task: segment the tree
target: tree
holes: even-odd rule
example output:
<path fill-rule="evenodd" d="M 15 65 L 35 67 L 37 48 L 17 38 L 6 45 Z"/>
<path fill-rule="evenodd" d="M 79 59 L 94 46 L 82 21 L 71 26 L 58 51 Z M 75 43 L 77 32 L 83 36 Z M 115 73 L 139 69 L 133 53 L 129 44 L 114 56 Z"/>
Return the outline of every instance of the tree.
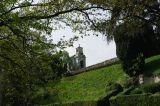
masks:
<path fill-rule="evenodd" d="M 60 77 L 67 73 L 69 66 L 68 68 L 68 64 L 70 60 L 70 58 L 68 52 L 64 51 L 59 51 L 59 52 L 55 54 L 52 58 L 53 62 L 52 63 L 52 69 L 56 70 L 57 74 L 57 77 Z M 56 66 L 57 69 L 55 69 Z"/>
<path fill-rule="evenodd" d="M 106 18 L 106 20 L 102 22 L 94 23 L 98 27 L 93 30 L 99 31 L 106 35 L 108 41 L 112 40 L 114 39 L 116 43 L 116 47 L 117 55 L 121 61 L 124 70 L 128 75 L 133 76 L 139 75 L 139 74 L 143 72 L 144 64 L 144 58 L 150 56 L 157 54 L 159 54 L 160 52 L 158 49 L 159 45 L 160 46 L 158 42 L 160 41 L 160 35 L 158 31 L 155 31 L 159 29 L 159 24 L 160 20 L 159 15 L 160 5 L 158 0 L 144 0 L 146 1 L 140 0 L 141 1 L 133 0 L 103 0 L 99 1 L 95 0 L 87 0 L 92 3 L 103 7 L 103 8 L 108 9 L 108 14 L 111 16 L 108 18 Z"/>
<path fill-rule="evenodd" d="M 88 0 L 92 5 L 96 5 L 101 6 L 106 10 L 108 10 L 108 15 L 110 15 L 110 17 L 106 18 L 105 17 L 105 21 L 98 23 L 94 23 L 98 25 L 96 26 L 102 30 L 99 30 L 106 34 L 109 39 L 110 37 L 112 41 L 114 35 L 113 34 L 116 28 L 117 27 L 125 22 L 127 26 L 127 24 L 134 27 L 132 27 L 133 31 L 131 30 L 133 34 L 136 33 L 135 30 L 141 32 L 142 30 L 141 25 L 138 23 L 134 23 L 137 22 L 133 20 L 139 20 L 152 25 L 158 29 L 159 27 L 159 18 L 160 12 L 159 14 L 160 6 L 159 8 L 160 3 L 159 0 L 144 0 L 146 1 L 140 0 L 103 0 Z M 137 25 L 136 26 L 136 27 L 133 26 Z M 104 27 L 105 26 L 107 27 Z"/>
<path fill-rule="evenodd" d="M 1 92 L 2 96 L 2 105 L 29 105 L 32 101 L 33 94 L 36 89 L 49 81 L 57 79 L 57 76 L 60 76 L 62 72 L 56 72 L 58 71 L 65 70 L 64 68 L 66 63 L 61 58 L 62 55 L 57 54 L 56 51 L 57 48 L 64 48 L 65 44 L 70 45 L 69 43 L 64 42 L 60 42 L 56 44 L 52 44 L 51 42 L 47 40 L 47 37 L 51 35 L 52 30 L 59 28 L 62 23 L 72 27 L 75 31 L 77 30 L 81 31 L 85 29 L 84 24 L 89 23 L 93 23 L 89 16 L 89 12 L 96 9 L 105 9 L 99 6 L 92 5 L 83 1 L 73 0 L 51 0 L 39 1 L 37 2 L 33 0 L 1 0 L 0 3 L 0 58 L 1 78 L 0 82 L 2 86 Z M 71 39 L 70 42 L 74 41 L 74 39 Z M 78 24 L 83 24 L 82 27 Z M 86 20 L 82 19 L 85 18 Z"/>

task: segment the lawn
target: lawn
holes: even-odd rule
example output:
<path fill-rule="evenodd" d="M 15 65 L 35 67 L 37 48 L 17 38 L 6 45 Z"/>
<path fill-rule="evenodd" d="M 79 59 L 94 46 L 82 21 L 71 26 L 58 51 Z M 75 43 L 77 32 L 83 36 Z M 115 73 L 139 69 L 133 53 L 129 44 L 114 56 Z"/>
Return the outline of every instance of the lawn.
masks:
<path fill-rule="evenodd" d="M 38 99 L 40 104 L 51 104 L 56 102 L 57 103 L 62 103 L 62 104 L 78 102 L 83 101 L 96 101 L 105 96 L 109 91 L 106 91 L 106 85 L 111 82 L 114 83 L 118 83 L 123 84 L 124 82 L 128 77 L 123 71 L 120 64 L 116 64 L 111 66 L 94 70 L 80 74 L 74 76 L 66 77 L 62 78 L 60 82 L 55 85 L 56 84 L 51 83 L 47 86 L 46 91 L 42 89 L 41 88 L 39 92 L 41 96 L 41 94 L 45 94 L 42 99 L 43 100 Z M 154 56 L 145 60 L 146 64 L 145 65 L 145 73 L 148 74 L 160 75 L 160 55 L 156 55 L 158 56 Z M 58 95 L 55 95 L 55 91 L 56 93 Z M 46 92 L 47 90 L 47 94 Z"/>
<path fill-rule="evenodd" d="M 50 95 L 49 98 L 46 99 L 46 101 L 43 101 L 43 105 L 45 103 L 53 103 L 53 101 L 57 102 L 66 103 L 72 103 L 78 101 L 96 101 L 101 98 L 105 96 L 106 96 L 107 92 L 109 92 L 110 91 L 106 91 L 106 85 L 111 82 L 114 83 L 116 82 L 122 84 L 128 77 L 123 71 L 120 64 L 116 64 L 118 65 L 114 65 L 107 67 L 103 68 L 94 70 L 89 72 L 87 72 L 77 75 L 69 77 L 66 77 L 62 78 L 60 82 L 56 84 L 56 87 L 54 84 L 50 84 L 47 88 Z M 58 97 L 55 99 L 54 95 L 52 95 L 55 91 L 58 93 Z"/>
<path fill-rule="evenodd" d="M 149 58 L 145 60 L 146 64 L 145 65 L 145 74 L 150 75 L 160 75 L 160 55 L 156 55 L 158 56 L 154 56 Z"/>
<path fill-rule="evenodd" d="M 122 70 L 121 66 L 119 65 L 114 65 L 112 66 L 103 68 L 93 71 L 84 73 L 74 76 L 63 78 L 59 84 L 55 87 L 59 90 L 59 97 L 65 104 L 65 102 L 82 101 L 98 100 L 101 96 L 102 97 L 106 95 L 106 86 L 109 82 L 113 82 L 122 83 L 126 80 L 126 76 Z"/>

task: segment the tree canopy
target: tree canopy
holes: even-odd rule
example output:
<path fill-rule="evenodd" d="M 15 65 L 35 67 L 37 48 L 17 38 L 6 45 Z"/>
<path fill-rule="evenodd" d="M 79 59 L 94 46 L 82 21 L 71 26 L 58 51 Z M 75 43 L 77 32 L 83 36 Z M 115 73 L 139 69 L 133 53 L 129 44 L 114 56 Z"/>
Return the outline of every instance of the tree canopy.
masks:
<path fill-rule="evenodd" d="M 138 23 L 135 23 L 137 22 L 133 20 L 139 20 L 143 22 L 148 23 L 154 26 L 154 28 L 158 30 L 159 29 L 160 17 L 159 9 L 160 11 L 160 4 L 159 0 L 122 0 L 87 0 L 92 4 L 96 4 L 100 6 L 101 6 L 107 10 L 108 10 L 108 14 L 111 16 L 108 18 L 106 18 L 106 20 L 102 22 L 98 23 L 97 22 L 97 27 L 101 29 L 100 31 L 107 35 L 108 40 L 113 39 L 115 29 L 120 25 L 124 23 L 125 22 L 127 26 L 127 22 L 129 27 L 130 26 L 131 26 L 131 30 L 129 31 L 133 32 L 129 34 L 132 36 L 137 34 L 133 34 L 136 33 L 143 32 L 142 25 Z M 104 26 L 106 27 L 103 27 Z"/>
<path fill-rule="evenodd" d="M 126 34 L 126 36 L 134 36 L 138 33 L 142 31 L 143 33 L 142 25 L 136 22 L 143 22 L 148 23 L 156 29 L 159 29 L 159 18 L 160 14 L 159 9 L 159 0 L 120 0 L 37 0 L 1 0 L 0 3 L 0 69 L 1 67 L 0 74 L 0 84 L 3 86 L 0 90 L 2 93 L 4 104 L 2 105 L 27 105 L 31 102 L 33 90 L 35 90 L 37 86 L 41 86 L 45 83 L 51 79 L 55 79 L 56 74 L 60 74 L 57 71 L 63 70 L 65 65 L 63 64 L 58 65 L 59 61 L 63 63 L 60 57 L 63 57 L 63 53 L 57 54 L 56 48 L 63 48 L 67 45 L 71 45 L 63 40 L 53 45 L 52 41 L 48 40 L 48 36 L 51 36 L 52 31 L 56 30 L 64 25 L 70 26 L 74 31 L 87 34 L 86 32 L 92 29 L 104 33 L 107 37 L 108 40 L 113 40 L 116 34 L 117 28 L 121 25 L 125 24 L 129 26 L 131 33 Z M 77 38 L 74 38 L 68 41 L 72 43 L 76 39 Z"/>
<path fill-rule="evenodd" d="M 40 1 L 32 0 L 1 0 L 0 3 L 0 64 L 0 82 L 1 86 L 0 93 L 2 97 L 2 105 L 30 105 L 34 96 L 34 91 L 39 87 L 37 86 L 42 86 L 48 82 L 57 80 L 57 77 L 61 75 L 66 68 L 66 60 L 62 59 L 64 55 L 61 53 L 57 53 L 57 48 L 63 48 L 73 42 L 76 38 L 69 39 L 69 43 L 63 40 L 55 44 L 47 38 L 51 35 L 52 31 L 56 30 L 57 28 L 62 27 L 61 23 L 72 27 L 75 31 L 77 30 L 82 31 L 83 25 L 81 27 L 79 24 L 91 22 L 88 11 L 93 10 L 98 8 L 103 9 L 103 8 L 98 6 L 94 6 L 82 1 L 76 0 L 38 0 Z M 86 20 L 82 19 L 85 18 Z"/>
<path fill-rule="evenodd" d="M 158 48 L 159 47 L 160 35 L 160 11 L 159 13 L 160 7 L 160 1 L 158 0 L 88 0 L 91 4 L 95 4 L 102 7 L 109 11 L 108 12 L 109 17 L 102 21 L 95 23 L 94 23 L 96 27 L 93 28 L 94 30 L 102 32 L 106 37 L 107 41 L 115 40 L 116 46 L 116 50 L 118 58 L 120 59 L 125 72 L 131 76 L 135 76 L 138 75 L 144 71 L 144 58 L 152 55 L 159 54 L 160 52 Z"/>

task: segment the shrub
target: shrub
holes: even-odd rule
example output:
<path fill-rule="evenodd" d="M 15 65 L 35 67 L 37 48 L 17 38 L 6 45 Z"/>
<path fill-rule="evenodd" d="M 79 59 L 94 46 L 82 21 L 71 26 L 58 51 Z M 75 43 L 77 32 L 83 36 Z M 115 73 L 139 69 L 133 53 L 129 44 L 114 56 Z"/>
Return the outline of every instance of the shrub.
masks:
<path fill-rule="evenodd" d="M 143 92 L 148 93 L 153 93 L 160 92 L 160 83 L 155 83 L 151 84 L 143 85 L 139 88 L 143 90 Z"/>
<path fill-rule="evenodd" d="M 110 99 L 110 106 L 159 106 L 160 102 L 160 95 L 154 96 L 149 95 L 151 94 L 137 94 L 135 95 L 120 96 L 119 96 L 115 98 Z"/>
<path fill-rule="evenodd" d="M 109 87 L 110 91 L 115 90 L 119 91 L 119 92 L 123 91 L 123 87 L 119 84 L 117 83 L 113 83 L 115 84 L 111 84 Z M 107 91 L 108 91 L 108 90 L 107 89 Z"/>
<path fill-rule="evenodd" d="M 121 94 L 125 95 L 129 95 L 135 87 L 133 86 L 129 87 L 128 89 L 124 90 L 125 91 Z"/>
<path fill-rule="evenodd" d="M 139 82 L 137 77 L 133 77 L 125 81 L 124 86 L 126 88 L 128 88 L 132 86 L 136 86 L 140 83 Z"/>
<path fill-rule="evenodd" d="M 137 88 L 133 90 L 129 93 L 132 94 L 142 94 L 144 92 L 139 88 Z"/>

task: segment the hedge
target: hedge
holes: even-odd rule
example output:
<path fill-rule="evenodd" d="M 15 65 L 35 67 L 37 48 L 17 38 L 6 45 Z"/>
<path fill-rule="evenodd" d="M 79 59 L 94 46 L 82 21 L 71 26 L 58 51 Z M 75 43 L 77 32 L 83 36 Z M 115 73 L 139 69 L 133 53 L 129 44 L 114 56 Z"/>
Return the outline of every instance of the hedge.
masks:
<path fill-rule="evenodd" d="M 160 83 L 151 83 L 153 84 L 142 85 L 140 88 L 143 92 L 148 93 L 153 93 L 160 92 Z"/>
<path fill-rule="evenodd" d="M 57 105 L 55 104 L 50 106 L 97 106 L 97 101 L 80 101 L 78 102 L 79 101 L 72 103 L 58 104 Z"/>
<path fill-rule="evenodd" d="M 64 103 L 60 104 L 62 103 L 56 103 L 58 104 L 53 103 L 46 105 L 34 104 L 34 106 L 97 106 L 97 101 L 76 101 L 78 102 L 68 103 Z"/>
<path fill-rule="evenodd" d="M 111 98 L 110 101 L 110 106 L 159 106 L 160 104 L 160 95 L 153 96 L 150 94 L 137 94 L 135 95 L 131 95 L 119 96 L 115 98 Z"/>

